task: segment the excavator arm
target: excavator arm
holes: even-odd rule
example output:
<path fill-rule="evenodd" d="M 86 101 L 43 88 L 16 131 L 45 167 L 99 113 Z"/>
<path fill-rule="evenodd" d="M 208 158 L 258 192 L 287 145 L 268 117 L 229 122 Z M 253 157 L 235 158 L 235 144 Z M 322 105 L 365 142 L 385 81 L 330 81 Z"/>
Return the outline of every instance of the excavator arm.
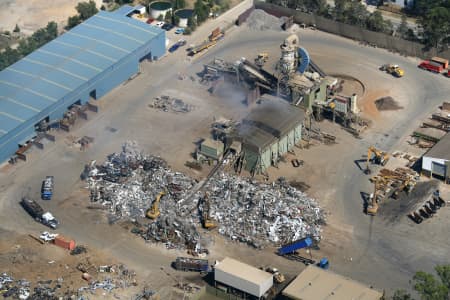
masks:
<path fill-rule="evenodd" d="M 368 149 L 365 172 L 366 174 L 370 174 L 371 173 L 370 166 L 370 161 L 372 160 L 377 164 L 384 166 L 388 161 L 390 159 L 389 154 L 383 151 L 377 150 L 374 146 L 370 146 Z"/>
<path fill-rule="evenodd" d="M 151 207 L 146 211 L 146 217 L 152 219 L 157 219 L 160 214 L 159 207 L 159 203 L 161 199 L 166 193 L 167 192 L 163 191 L 159 193 L 156 198 L 153 202 Z"/>

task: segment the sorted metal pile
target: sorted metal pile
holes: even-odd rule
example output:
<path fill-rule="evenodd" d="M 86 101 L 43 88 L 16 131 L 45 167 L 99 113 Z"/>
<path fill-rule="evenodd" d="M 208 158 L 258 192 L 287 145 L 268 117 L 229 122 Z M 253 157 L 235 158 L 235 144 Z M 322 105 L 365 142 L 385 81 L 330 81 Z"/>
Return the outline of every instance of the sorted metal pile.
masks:
<path fill-rule="evenodd" d="M 320 239 L 321 226 L 325 221 L 325 216 L 315 200 L 291 186 L 283 178 L 273 183 L 263 183 L 223 173 L 216 174 L 203 186 L 184 174 L 172 171 L 161 158 L 142 154 L 134 142 L 128 142 L 123 145 L 122 153 L 110 155 L 105 163 L 99 165 L 94 162 L 86 168 L 87 178 L 91 195 L 91 201 L 98 202 L 107 207 L 113 216 L 118 219 L 126 218 L 133 219 L 144 217 L 146 211 L 161 191 L 167 192 L 159 204 L 160 216 L 145 227 L 136 228 L 132 231 L 148 240 L 163 242 L 170 248 L 183 247 L 199 250 L 202 246 L 203 239 L 198 230 L 201 218 L 201 211 L 199 204 L 204 196 L 203 189 L 210 195 L 210 215 L 218 224 L 219 233 L 233 240 L 243 242 L 258 248 L 273 244 L 282 244 L 309 236 Z"/>
<path fill-rule="evenodd" d="M 166 96 L 162 95 L 164 96 L 154 98 L 151 104 L 149 104 L 149 107 L 158 109 L 167 112 L 174 112 L 185 113 L 190 112 L 193 108 L 193 106 L 186 103 L 182 100 L 177 98 L 171 98 L 170 96 Z"/>

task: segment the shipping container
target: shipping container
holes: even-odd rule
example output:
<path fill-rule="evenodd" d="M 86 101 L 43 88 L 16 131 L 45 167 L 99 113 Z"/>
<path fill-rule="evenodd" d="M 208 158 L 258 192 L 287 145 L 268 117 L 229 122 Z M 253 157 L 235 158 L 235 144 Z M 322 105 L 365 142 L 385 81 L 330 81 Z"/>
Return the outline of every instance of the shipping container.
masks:
<path fill-rule="evenodd" d="M 73 250 L 75 247 L 75 241 L 71 239 L 68 239 L 64 237 L 59 235 L 54 240 L 54 244 L 62 248 L 69 250 Z"/>
<path fill-rule="evenodd" d="M 433 57 L 432 56 L 431 61 L 442 65 L 444 69 L 447 69 L 448 67 L 448 60 L 443 58 L 437 57 Z"/>

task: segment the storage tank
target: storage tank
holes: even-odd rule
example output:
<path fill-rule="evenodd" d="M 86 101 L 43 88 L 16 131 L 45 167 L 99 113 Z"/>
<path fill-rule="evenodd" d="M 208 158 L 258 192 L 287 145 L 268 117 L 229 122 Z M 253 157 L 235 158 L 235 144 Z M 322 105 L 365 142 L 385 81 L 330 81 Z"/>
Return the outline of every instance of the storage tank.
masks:
<path fill-rule="evenodd" d="M 287 38 L 285 40 L 280 46 L 281 52 L 280 64 L 281 70 L 284 73 L 290 73 L 294 71 L 296 66 L 296 62 L 297 56 L 296 57 L 298 46 L 299 48 L 299 41 L 298 37 L 294 34 L 295 35 L 291 35 Z"/>
<path fill-rule="evenodd" d="M 194 10 L 192 9 L 180 9 L 174 12 L 176 13 L 174 13 L 179 19 L 179 21 L 177 25 L 180 27 L 187 27 L 188 25 L 188 19 L 194 16 Z"/>
<path fill-rule="evenodd" d="M 149 5 L 152 18 L 156 19 L 161 15 L 165 16 L 167 12 L 172 10 L 172 5 L 170 2 L 162 1 L 154 1 Z"/>

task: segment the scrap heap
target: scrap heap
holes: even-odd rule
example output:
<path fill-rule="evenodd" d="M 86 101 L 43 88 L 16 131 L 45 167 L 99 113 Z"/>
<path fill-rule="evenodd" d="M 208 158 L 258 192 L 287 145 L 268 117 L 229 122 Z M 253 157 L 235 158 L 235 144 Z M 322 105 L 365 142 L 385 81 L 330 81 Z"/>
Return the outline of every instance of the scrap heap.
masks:
<path fill-rule="evenodd" d="M 94 162 L 85 168 L 92 201 L 99 202 L 108 208 L 114 219 L 134 219 L 143 217 L 157 195 L 164 190 L 166 194 L 159 204 L 160 216 L 145 227 L 137 228 L 134 232 L 146 239 L 165 243 L 169 247 L 186 247 L 198 250 L 203 237 L 199 233 L 201 214 L 199 204 L 206 191 L 210 196 L 210 217 L 217 222 L 219 233 L 233 240 L 243 242 L 258 248 L 273 244 L 282 244 L 308 236 L 320 239 L 320 225 L 325 222 L 324 214 L 316 202 L 305 194 L 292 187 L 283 179 L 273 183 L 261 183 L 248 179 L 223 173 L 214 175 L 201 190 L 196 181 L 183 174 L 172 171 L 164 160 L 158 157 L 145 155 L 138 151 L 136 143 L 128 142 L 123 145 L 122 153 L 110 155 L 105 163 L 98 165 Z"/>

